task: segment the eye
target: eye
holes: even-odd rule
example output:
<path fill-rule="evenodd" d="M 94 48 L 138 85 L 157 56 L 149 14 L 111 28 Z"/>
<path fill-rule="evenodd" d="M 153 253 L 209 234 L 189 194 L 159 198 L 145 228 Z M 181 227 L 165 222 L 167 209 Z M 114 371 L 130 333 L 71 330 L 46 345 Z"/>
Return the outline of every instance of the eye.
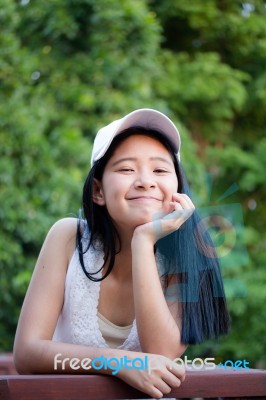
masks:
<path fill-rule="evenodd" d="M 157 168 L 153 171 L 156 173 L 160 173 L 158 174 L 162 173 L 166 173 L 169 172 L 165 169 L 161 168 Z"/>
<path fill-rule="evenodd" d="M 133 169 L 128 167 L 124 167 L 124 168 L 119 169 L 119 172 L 126 172 L 126 173 L 130 172 L 134 172 L 134 170 Z"/>

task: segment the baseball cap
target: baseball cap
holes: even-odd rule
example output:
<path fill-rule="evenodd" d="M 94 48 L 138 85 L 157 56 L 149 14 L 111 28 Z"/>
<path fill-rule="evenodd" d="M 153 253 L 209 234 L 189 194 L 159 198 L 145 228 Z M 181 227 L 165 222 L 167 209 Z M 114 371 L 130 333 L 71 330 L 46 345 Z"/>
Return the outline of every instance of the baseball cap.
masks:
<path fill-rule="evenodd" d="M 173 122 L 164 114 L 154 109 L 143 108 L 133 111 L 122 118 L 114 121 L 99 130 L 95 138 L 91 158 L 91 165 L 93 166 L 96 161 L 103 157 L 111 144 L 114 138 L 126 129 L 136 126 L 137 127 L 141 127 L 152 130 L 156 130 L 166 137 L 171 144 L 178 161 L 180 161 L 180 151 L 181 141 L 179 133 Z"/>

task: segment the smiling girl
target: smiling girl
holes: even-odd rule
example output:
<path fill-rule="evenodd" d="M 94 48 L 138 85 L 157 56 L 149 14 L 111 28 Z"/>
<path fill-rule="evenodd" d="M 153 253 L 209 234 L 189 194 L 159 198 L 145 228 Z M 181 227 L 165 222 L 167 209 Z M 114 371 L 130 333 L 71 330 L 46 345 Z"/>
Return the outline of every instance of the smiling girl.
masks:
<path fill-rule="evenodd" d="M 151 371 L 136 369 L 121 369 L 116 376 L 132 386 L 156 398 L 160 398 L 182 383 L 184 379 L 184 369 L 172 367 L 172 360 L 182 355 L 188 344 L 199 343 L 208 338 L 215 337 L 228 332 L 229 320 L 218 261 L 211 242 L 196 212 L 190 197 L 180 162 L 180 136 L 174 124 L 162 113 L 149 109 L 139 109 L 101 129 L 95 138 L 91 161 L 91 169 L 84 185 L 83 196 L 83 214 L 79 219 L 69 218 L 58 221 L 51 229 L 42 247 L 22 309 L 14 346 L 14 356 L 17 369 L 21 373 L 74 373 L 68 362 L 63 370 L 53 368 L 55 357 L 60 353 L 63 358 L 94 359 L 102 356 L 108 359 L 126 357 L 130 360 L 146 357 L 159 360 L 160 367 Z M 77 372 L 111 374 L 113 369 L 81 368 Z"/>

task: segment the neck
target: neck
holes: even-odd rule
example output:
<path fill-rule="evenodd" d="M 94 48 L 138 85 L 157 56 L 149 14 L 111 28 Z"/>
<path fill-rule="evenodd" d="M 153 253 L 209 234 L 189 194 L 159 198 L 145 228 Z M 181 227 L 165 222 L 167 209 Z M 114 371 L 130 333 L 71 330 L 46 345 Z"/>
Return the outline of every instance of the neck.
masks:
<path fill-rule="evenodd" d="M 123 232 L 119 231 L 119 236 L 121 239 L 121 244 L 117 243 L 117 250 L 119 251 L 116 255 L 113 269 L 111 273 L 113 277 L 118 280 L 125 281 L 132 281 L 132 257 L 131 244 L 133 232 Z"/>
<path fill-rule="evenodd" d="M 132 280 L 132 264 L 131 251 L 129 252 L 124 252 L 120 251 L 116 256 L 114 266 L 112 272 L 113 277 L 118 280 L 123 282 Z"/>

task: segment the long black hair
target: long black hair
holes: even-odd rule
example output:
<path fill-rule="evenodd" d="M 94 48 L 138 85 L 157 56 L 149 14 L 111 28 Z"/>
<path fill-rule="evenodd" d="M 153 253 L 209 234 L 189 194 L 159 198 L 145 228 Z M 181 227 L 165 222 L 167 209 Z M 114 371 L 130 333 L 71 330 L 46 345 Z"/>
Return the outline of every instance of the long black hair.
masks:
<path fill-rule="evenodd" d="M 182 318 L 181 341 L 185 344 L 191 344 L 200 343 L 207 339 L 228 333 L 230 325 L 230 320 L 227 308 L 219 262 L 213 243 L 197 211 L 194 211 L 191 217 L 176 231 L 156 242 L 155 251 L 161 259 L 160 266 L 160 274 L 165 283 L 164 295 L 167 301 L 178 301 L 182 306 L 181 314 Z M 119 235 L 105 206 L 100 206 L 93 202 L 93 182 L 95 178 L 101 181 L 105 167 L 117 146 L 124 140 L 134 134 L 140 134 L 152 137 L 161 142 L 169 152 L 173 160 L 178 181 L 178 192 L 187 194 L 191 197 L 188 184 L 184 172 L 173 151 L 171 144 L 164 135 L 159 132 L 138 127 L 131 127 L 114 138 L 105 155 L 93 165 L 87 177 L 83 188 L 82 209 L 78 219 L 77 240 L 77 245 L 81 267 L 88 278 L 93 281 L 99 281 L 105 279 L 113 269 L 115 258 L 121 243 Z M 83 255 L 91 246 L 96 247 L 98 242 L 102 244 L 105 257 L 105 262 L 101 268 L 101 270 L 107 265 L 106 273 L 100 278 L 93 277 L 100 271 L 90 273 L 85 267 Z M 87 244 L 83 249 L 83 233 L 87 226 L 89 233 Z M 173 275 L 177 277 L 177 283 L 169 285 L 170 279 Z"/>

